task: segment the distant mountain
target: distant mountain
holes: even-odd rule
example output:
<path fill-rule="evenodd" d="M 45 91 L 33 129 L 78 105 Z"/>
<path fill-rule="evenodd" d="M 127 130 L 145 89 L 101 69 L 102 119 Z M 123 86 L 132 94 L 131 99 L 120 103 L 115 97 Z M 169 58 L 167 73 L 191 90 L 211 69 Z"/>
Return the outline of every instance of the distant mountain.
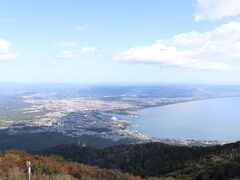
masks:
<path fill-rule="evenodd" d="M 85 146 L 85 144 L 73 144 L 63 145 L 41 151 L 35 152 L 36 154 L 49 155 L 55 154 L 63 157 L 69 160 L 91 165 L 96 165 L 103 168 L 116 169 L 120 169 L 124 172 L 132 173 L 143 177 L 156 176 L 170 176 L 175 178 L 205 180 L 212 179 L 221 180 L 232 178 L 240 179 L 240 142 L 228 144 L 222 146 L 202 147 L 189 147 L 173 146 L 160 143 L 150 143 L 131 145 L 124 145 L 109 147 L 101 149 L 91 146 Z"/>
<path fill-rule="evenodd" d="M 137 95 L 138 97 L 159 98 L 159 97 L 164 98 L 162 97 L 168 98 L 185 97 L 204 96 L 208 97 L 223 96 L 239 96 L 240 92 L 240 86 L 208 85 L 147 85 L 145 86 L 94 86 L 78 90 L 78 94 L 82 96 L 111 96 L 109 97 L 105 97 L 105 99 L 110 98 L 114 98 L 112 97 L 117 96 L 119 99 L 119 96 L 125 95 L 123 96 L 130 95 Z"/>

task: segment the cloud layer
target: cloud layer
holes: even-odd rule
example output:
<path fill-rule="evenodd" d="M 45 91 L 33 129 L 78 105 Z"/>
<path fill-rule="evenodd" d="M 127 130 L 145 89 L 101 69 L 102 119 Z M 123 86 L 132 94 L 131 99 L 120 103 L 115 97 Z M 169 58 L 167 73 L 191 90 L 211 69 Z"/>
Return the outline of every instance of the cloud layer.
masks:
<path fill-rule="evenodd" d="M 59 58 L 72 58 L 80 56 L 84 54 L 92 53 L 95 52 L 95 48 L 93 47 L 84 47 L 78 50 L 72 50 L 64 51 L 60 53 L 55 57 Z"/>
<path fill-rule="evenodd" d="M 200 20 L 217 20 L 225 17 L 234 16 L 240 15 L 240 1 L 238 0 L 197 0 L 197 8 L 195 16 L 195 20 L 199 21 Z"/>
<path fill-rule="evenodd" d="M 10 50 L 11 46 L 11 43 L 5 40 L 1 39 L 0 40 L 0 60 L 11 60 L 16 58 L 20 55 L 11 52 Z"/>
<path fill-rule="evenodd" d="M 228 24 L 224 24 L 215 28 L 211 31 L 202 33 L 198 32 L 190 32 L 176 35 L 167 40 L 160 40 L 153 44 L 149 46 L 142 46 L 134 47 L 123 52 L 115 56 L 114 59 L 118 61 L 126 62 L 147 63 L 158 64 L 164 67 L 174 67 L 189 68 L 207 70 L 231 70 L 236 68 L 224 62 L 229 61 L 234 61 L 240 59 L 240 22 L 229 22 Z"/>

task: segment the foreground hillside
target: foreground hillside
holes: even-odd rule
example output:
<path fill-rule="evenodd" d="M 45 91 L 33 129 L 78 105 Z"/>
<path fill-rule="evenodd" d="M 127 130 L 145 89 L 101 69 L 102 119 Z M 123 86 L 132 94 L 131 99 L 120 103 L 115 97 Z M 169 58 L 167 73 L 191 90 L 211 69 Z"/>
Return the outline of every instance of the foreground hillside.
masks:
<path fill-rule="evenodd" d="M 125 145 L 109 147 L 104 149 L 98 149 L 92 146 L 85 146 L 85 144 L 74 144 L 64 145 L 53 148 L 37 153 L 47 154 L 50 156 L 34 155 L 22 151 L 12 150 L 5 151 L 0 153 L 0 180 L 23 180 L 27 179 L 27 175 L 25 161 L 32 161 L 33 180 L 118 180 L 228 180 L 240 180 L 240 142 L 220 146 L 208 147 L 186 147 L 172 146 L 160 143 L 151 143 L 131 145 Z M 87 165 L 78 162 L 83 162 L 87 164 L 97 165 L 100 167 Z M 64 156 L 68 161 L 61 157 Z M 61 156 L 53 155 L 54 154 L 62 155 Z"/>
<path fill-rule="evenodd" d="M 124 172 L 132 173 L 141 177 L 160 176 L 169 176 L 184 179 L 205 179 L 203 180 L 214 179 L 219 180 L 224 179 L 235 178 L 240 179 L 240 142 L 228 144 L 222 146 L 204 147 L 188 147 L 172 146 L 160 143 L 151 143 L 131 145 L 127 145 L 115 146 L 102 149 L 99 149 L 92 146 L 83 146 L 83 144 L 74 144 L 64 145 L 42 151 L 37 153 L 48 155 L 54 154 L 59 155 L 67 159 L 90 165 L 96 165 L 103 168 L 113 169 L 120 169 Z"/>
<path fill-rule="evenodd" d="M 127 173 L 123 173 L 117 170 L 113 170 L 101 169 L 97 167 L 71 162 L 68 162 L 62 158 L 57 156 L 47 157 L 36 155 L 32 155 L 22 151 L 11 150 L 0 153 L 0 180 L 27 180 L 27 175 L 25 161 L 31 161 L 32 163 L 33 176 L 33 180 L 78 180 L 76 179 L 85 180 L 142 180 L 142 178 Z M 147 180 L 174 180 L 174 178 L 150 178 Z"/>

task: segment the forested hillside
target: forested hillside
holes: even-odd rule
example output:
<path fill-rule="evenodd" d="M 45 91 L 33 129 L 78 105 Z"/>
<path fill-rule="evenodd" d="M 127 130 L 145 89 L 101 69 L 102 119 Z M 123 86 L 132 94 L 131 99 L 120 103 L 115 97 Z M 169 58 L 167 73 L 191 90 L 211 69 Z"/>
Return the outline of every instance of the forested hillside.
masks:
<path fill-rule="evenodd" d="M 98 149 L 92 146 L 85 146 L 85 144 L 72 144 L 64 145 L 35 153 L 48 155 L 48 157 L 40 155 L 32 155 L 23 151 L 11 150 L 5 151 L 0 153 L 0 180 L 25 180 L 27 176 L 25 161 L 32 161 L 33 180 L 75 180 L 79 179 L 84 180 L 178 180 L 228 180 L 226 179 L 236 180 L 240 179 L 240 142 L 220 146 L 208 147 L 186 147 L 172 146 L 160 143 L 149 143 L 143 144 L 115 146 L 102 149 Z M 98 165 L 96 166 L 89 166 L 91 165 Z"/>
<path fill-rule="evenodd" d="M 31 161 L 33 173 L 32 178 L 34 180 L 79 180 L 77 179 L 84 180 L 142 180 L 142 178 L 127 173 L 123 173 L 118 170 L 109 170 L 77 163 L 75 162 L 68 162 L 62 158 L 57 156 L 47 157 L 36 155 L 32 155 L 22 151 L 11 150 L 0 153 L 0 180 L 27 180 L 27 169 L 25 163 L 27 161 Z M 147 180 L 174 180 L 174 178 L 150 178 Z"/>
<path fill-rule="evenodd" d="M 168 176 L 186 179 L 217 179 L 240 178 L 240 142 L 220 146 L 206 147 L 188 147 L 172 146 L 160 143 L 151 143 L 131 145 L 127 145 L 115 146 L 102 149 L 99 149 L 92 146 L 84 146 L 81 144 L 74 144 L 64 145 L 42 151 L 36 153 L 47 155 L 56 154 L 70 160 L 92 165 L 96 165 L 103 168 L 116 169 L 120 169 L 124 172 L 132 173 L 141 177 L 160 176 Z"/>

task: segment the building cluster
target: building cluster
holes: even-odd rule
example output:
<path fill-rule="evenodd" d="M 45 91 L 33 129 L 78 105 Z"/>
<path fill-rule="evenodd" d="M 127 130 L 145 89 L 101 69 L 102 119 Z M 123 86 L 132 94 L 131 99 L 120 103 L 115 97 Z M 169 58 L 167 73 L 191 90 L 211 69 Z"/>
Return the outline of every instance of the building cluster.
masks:
<path fill-rule="evenodd" d="M 118 141 L 122 139 L 144 139 L 148 140 L 148 137 L 130 129 L 131 125 L 127 120 L 122 119 L 108 115 L 100 113 L 101 112 L 90 110 L 92 111 L 81 111 L 71 112 L 65 116 L 59 117 L 59 119 L 48 124 L 47 122 L 51 120 L 41 121 L 24 121 L 16 123 L 11 126 L 12 129 L 20 129 L 28 127 L 28 133 L 45 132 L 56 132 L 64 134 L 69 136 L 76 137 L 84 135 L 90 135 L 113 140 L 114 141 Z"/>
<path fill-rule="evenodd" d="M 25 102 L 29 104 L 29 107 L 23 109 L 23 113 L 34 113 L 36 114 L 35 118 L 30 121 L 23 121 L 17 122 L 10 126 L 11 131 L 20 134 L 24 128 L 24 132 L 34 133 L 41 132 L 55 132 L 64 134 L 73 137 L 78 137 L 83 135 L 87 135 L 99 137 L 116 141 L 123 139 L 136 139 L 144 142 L 149 141 L 153 141 L 164 142 L 170 144 L 175 144 L 190 145 L 195 142 L 195 140 L 169 139 L 161 139 L 147 136 L 131 129 L 132 123 L 131 119 L 124 119 L 112 114 L 104 113 L 114 110 L 125 110 L 136 107 L 136 105 L 115 101 L 104 101 L 96 99 L 92 99 L 79 97 L 73 98 L 54 98 L 50 96 L 45 97 L 41 95 L 41 98 L 23 97 Z M 187 98 L 160 98 L 153 100 L 140 101 L 149 105 L 155 105 L 161 103 L 167 103 L 167 104 L 194 100 L 194 98 L 191 97 Z M 211 142 L 213 141 L 206 142 L 202 141 L 198 143 L 209 144 L 219 144 L 219 142 Z M 136 100 L 137 97 L 132 97 Z"/>

